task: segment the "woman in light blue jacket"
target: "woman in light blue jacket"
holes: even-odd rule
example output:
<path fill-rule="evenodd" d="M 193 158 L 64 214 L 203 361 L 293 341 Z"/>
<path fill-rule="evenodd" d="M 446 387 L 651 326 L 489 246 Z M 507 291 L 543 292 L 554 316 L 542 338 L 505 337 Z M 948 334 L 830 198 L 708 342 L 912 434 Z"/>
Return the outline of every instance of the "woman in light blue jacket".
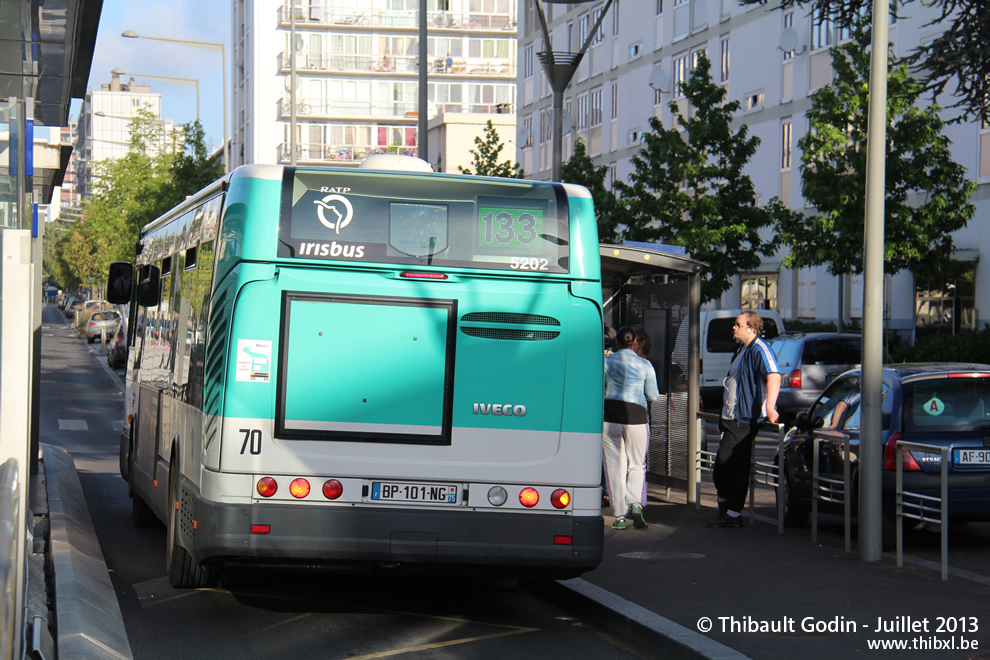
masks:
<path fill-rule="evenodd" d="M 617 332 L 616 343 L 619 350 L 605 359 L 605 391 L 603 437 L 603 450 L 609 499 L 615 520 L 612 529 L 626 529 L 626 516 L 631 517 L 636 528 L 646 527 L 641 498 L 645 482 L 645 458 L 648 439 L 648 407 L 650 402 L 659 398 L 655 372 L 651 363 L 637 355 L 636 331 L 630 327 L 623 327 Z"/>

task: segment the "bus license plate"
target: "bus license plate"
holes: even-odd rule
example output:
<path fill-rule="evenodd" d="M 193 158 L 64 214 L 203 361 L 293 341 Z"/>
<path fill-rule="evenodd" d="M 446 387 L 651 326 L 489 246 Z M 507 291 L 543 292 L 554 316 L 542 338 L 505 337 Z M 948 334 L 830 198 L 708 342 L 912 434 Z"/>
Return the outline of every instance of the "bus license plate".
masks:
<path fill-rule="evenodd" d="M 990 465 L 990 449 L 961 449 L 956 451 L 955 463 L 958 465 Z"/>
<path fill-rule="evenodd" d="M 414 502 L 430 504 L 457 504 L 457 486 L 445 484 L 400 483 L 394 482 L 372 482 L 371 500 L 376 501 L 401 502 Z"/>

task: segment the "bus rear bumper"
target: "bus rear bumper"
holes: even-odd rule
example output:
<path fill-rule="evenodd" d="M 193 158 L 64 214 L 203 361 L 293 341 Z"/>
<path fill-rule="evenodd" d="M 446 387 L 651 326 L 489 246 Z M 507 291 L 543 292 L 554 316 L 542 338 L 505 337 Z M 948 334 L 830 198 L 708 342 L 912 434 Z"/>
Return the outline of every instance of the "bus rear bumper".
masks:
<path fill-rule="evenodd" d="M 189 549 L 198 562 L 226 562 L 268 564 L 314 563 L 334 566 L 387 563 L 518 569 L 544 569 L 552 575 L 571 576 L 596 568 L 602 559 L 604 527 L 602 516 L 577 517 L 572 515 L 466 510 L 415 510 L 368 506 L 311 506 L 276 503 L 247 505 L 214 503 L 197 495 Z M 252 533 L 252 526 L 268 526 L 268 533 Z"/>

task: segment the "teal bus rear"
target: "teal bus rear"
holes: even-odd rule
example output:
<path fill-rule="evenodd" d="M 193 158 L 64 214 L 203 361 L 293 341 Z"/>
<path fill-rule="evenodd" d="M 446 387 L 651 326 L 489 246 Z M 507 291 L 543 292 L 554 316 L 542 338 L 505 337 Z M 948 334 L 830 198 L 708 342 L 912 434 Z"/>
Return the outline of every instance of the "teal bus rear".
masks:
<path fill-rule="evenodd" d="M 603 372 L 601 291 L 597 231 L 590 195 L 581 187 L 539 182 L 416 172 L 247 165 L 145 228 L 131 285 L 133 335 L 127 373 L 129 421 L 121 441 L 122 471 L 131 487 L 137 521 L 158 517 L 168 526 L 169 578 L 177 586 L 204 586 L 226 564 L 405 566 L 571 577 L 599 565 L 603 538 L 600 485 Z"/>

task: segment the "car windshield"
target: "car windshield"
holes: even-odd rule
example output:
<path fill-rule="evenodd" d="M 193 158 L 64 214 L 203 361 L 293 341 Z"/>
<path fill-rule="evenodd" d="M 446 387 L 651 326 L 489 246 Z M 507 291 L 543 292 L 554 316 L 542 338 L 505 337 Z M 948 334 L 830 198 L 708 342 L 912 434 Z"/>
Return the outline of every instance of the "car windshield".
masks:
<path fill-rule="evenodd" d="M 981 374 L 977 377 L 945 376 L 905 382 L 904 387 L 903 426 L 905 432 L 926 432 L 972 430 L 990 423 L 990 406 L 990 374 Z"/>

